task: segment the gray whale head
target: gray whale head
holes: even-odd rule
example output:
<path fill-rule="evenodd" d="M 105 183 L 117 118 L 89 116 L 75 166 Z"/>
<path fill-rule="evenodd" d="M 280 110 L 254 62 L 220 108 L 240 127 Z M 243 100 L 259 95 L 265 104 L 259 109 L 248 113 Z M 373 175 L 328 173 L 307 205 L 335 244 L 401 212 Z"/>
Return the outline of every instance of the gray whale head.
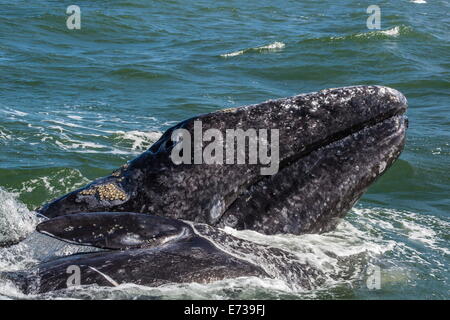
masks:
<path fill-rule="evenodd" d="M 280 233 L 291 233 L 295 234 L 324 232 L 332 229 L 365 191 L 398 157 L 404 145 L 407 120 L 404 116 L 407 106 L 406 98 L 396 90 L 380 86 L 355 86 L 327 90 L 276 100 L 270 100 L 259 104 L 224 110 L 198 116 L 184 121 L 167 130 L 160 139 L 145 152 L 107 177 L 98 179 L 86 186 L 61 197 L 38 209 L 39 213 L 49 218 L 81 212 L 134 212 L 147 213 L 204 223 L 214 226 L 229 226 L 239 229 L 251 229 L 269 234 Z M 203 130 L 216 129 L 225 134 L 227 129 L 275 129 L 279 130 L 279 169 L 275 175 L 261 175 L 262 164 L 175 164 L 171 158 L 171 153 L 176 144 L 170 139 L 175 129 L 183 129 L 194 132 L 194 122 L 202 120 Z"/>

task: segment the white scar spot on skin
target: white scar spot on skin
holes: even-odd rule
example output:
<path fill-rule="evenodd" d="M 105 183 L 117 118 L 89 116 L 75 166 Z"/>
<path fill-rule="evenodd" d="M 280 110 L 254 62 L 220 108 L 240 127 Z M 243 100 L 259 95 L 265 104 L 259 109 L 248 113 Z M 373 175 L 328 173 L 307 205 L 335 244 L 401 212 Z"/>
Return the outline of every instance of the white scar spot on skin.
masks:
<path fill-rule="evenodd" d="M 165 244 L 174 240 L 185 238 L 188 234 L 189 236 L 189 230 L 187 228 L 183 228 L 181 232 L 178 234 L 171 236 L 169 236 L 165 238 L 161 241 L 161 245 Z"/>
<path fill-rule="evenodd" d="M 216 221 L 222 214 L 225 208 L 225 205 L 221 199 L 220 199 L 215 202 L 210 210 L 210 217 L 212 221 Z"/>
<path fill-rule="evenodd" d="M 116 287 L 120 285 L 110 277 L 107 275 L 101 272 L 95 268 L 90 266 L 88 266 L 89 268 L 98 273 L 102 276 L 110 283 L 114 286 Z"/>
<path fill-rule="evenodd" d="M 138 234 L 128 233 L 126 235 L 121 241 L 122 244 L 125 245 L 131 246 L 140 244 L 142 241 L 141 237 Z"/>
<path fill-rule="evenodd" d="M 385 171 L 387 164 L 385 161 L 382 161 L 379 165 L 379 174 L 380 174 Z"/>

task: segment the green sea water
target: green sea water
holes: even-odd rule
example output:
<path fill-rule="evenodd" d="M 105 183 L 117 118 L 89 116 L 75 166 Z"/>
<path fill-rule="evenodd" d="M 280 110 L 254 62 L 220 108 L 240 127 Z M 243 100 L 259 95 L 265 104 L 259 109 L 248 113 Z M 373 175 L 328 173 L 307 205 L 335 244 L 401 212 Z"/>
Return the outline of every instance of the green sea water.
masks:
<path fill-rule="evenodd" d="M 244 231 L 240 235 L 293 250 L 323 265 L 334 262 L 325 252 L 340 256 L 363 254 L 367 258 L 354 263 L 360 267 L 377 266 L 381 269 L 381 289 L 370 290 L 357 272 L 351 278 L 305 292 L 292 291 L 281 282 L 253 278 L 224 281 L 208 285 L 190 284 L 153 288 L 125 285 L 113 289 L 89 288 L 29 297 L 8 284 L 0 282 L 0 298 L 207 298 L 218 299 L 237 298 L 436 299 L 450 299 L 449 263 L 450 189 L 450 34 L 450 2 L 445 0 L 360 1 L 254 1 L 127 0 L 115 1 L 0 1 L 0 238 L 28 231 L 34 224 L 23 218 L 39 205 L 105 174 L 144 151 L 169 127 L 179 121 L 198 114 L 326 88 L 360 84 L 380 84 L 400 90 L 409 100 L 409 128 L 405 150 L 393 167 L 370 188 L 336 231 L 323 235 L 265 237 Z M 0 250 L 0 271 L 20 269 L 32 260 L 23 246 Z M 66 25 L 68 5 L 77 4 L 81 10 L 81 30 L 69 30 Z M 381 8 L 381 30 L 368 29 L 366 9 L 374 3 Z"/>

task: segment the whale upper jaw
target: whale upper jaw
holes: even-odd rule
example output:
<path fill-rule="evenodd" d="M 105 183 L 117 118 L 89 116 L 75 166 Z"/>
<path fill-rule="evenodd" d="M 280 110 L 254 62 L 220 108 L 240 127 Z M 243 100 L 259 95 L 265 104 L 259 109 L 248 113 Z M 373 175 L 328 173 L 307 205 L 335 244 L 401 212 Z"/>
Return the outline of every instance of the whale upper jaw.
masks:
<path fill-rule="evenodd" d="M 240 229 L 251 229 L 266 233 L 295 233 L 325 232 L 332 229 L 370 185 L 397 159 L 404 146 L 407 120 L 404 114 L 407 108 L 406 98 L 396 90 L 381 86 L 353 86 L 320 91 L 243 107 L 201 115 L 182 122 L 171 128 L 147 151 L 110 176 L 97 180 L 85 187 L 70 193 L 46 205 L 37 211 L 49 218 L 72 213 L 110 211 L 146 212 L 218 226 L 229 226 Z M 278 129 L 280 138 L 279 153 L 279 172 L 271 176 L 260 175 L 261 165 L 244 164 L 240 165 L 176 165 L 171 160 L 170 155 L 174 145 L 171 140 L 173 130 L 182 128 L 192 132 L 194 128 L 194 121 L 202 120 L 204 130 L 212 128 L 224 132 L 228 129 Z M 102 196 L 99 188 L 105 192 L 114 191 L 111 198 Z"/>

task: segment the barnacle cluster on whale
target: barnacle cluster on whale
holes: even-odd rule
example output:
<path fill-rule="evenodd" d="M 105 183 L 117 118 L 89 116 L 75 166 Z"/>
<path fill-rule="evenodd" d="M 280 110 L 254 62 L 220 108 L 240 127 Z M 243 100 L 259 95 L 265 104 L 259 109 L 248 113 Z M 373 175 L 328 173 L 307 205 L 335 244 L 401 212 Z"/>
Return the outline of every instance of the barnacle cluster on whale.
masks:
<path fill-rule="evenodd" d="M 83 190 L 79 193 L 82 195 L 98 195 L 101 201 L 102 200 L 106 200 L 110 201 L 119 200 L 125 201 L 127 196 L 125 192 L 119 188 L 116 184 L 110 183 L 106 184 L 93 186 L 88 189 Z"/>
<path fill-rule="evenodd" d="M 128 167 L 129 166 L 128 163 L 126 163 L 122 165 L 119 169 L 115 170 L 111 173 L 111 176 L 118 177 L 120 177 L 123 173 Z M 123 180 L 123 177 L 122 178 Z"/>

